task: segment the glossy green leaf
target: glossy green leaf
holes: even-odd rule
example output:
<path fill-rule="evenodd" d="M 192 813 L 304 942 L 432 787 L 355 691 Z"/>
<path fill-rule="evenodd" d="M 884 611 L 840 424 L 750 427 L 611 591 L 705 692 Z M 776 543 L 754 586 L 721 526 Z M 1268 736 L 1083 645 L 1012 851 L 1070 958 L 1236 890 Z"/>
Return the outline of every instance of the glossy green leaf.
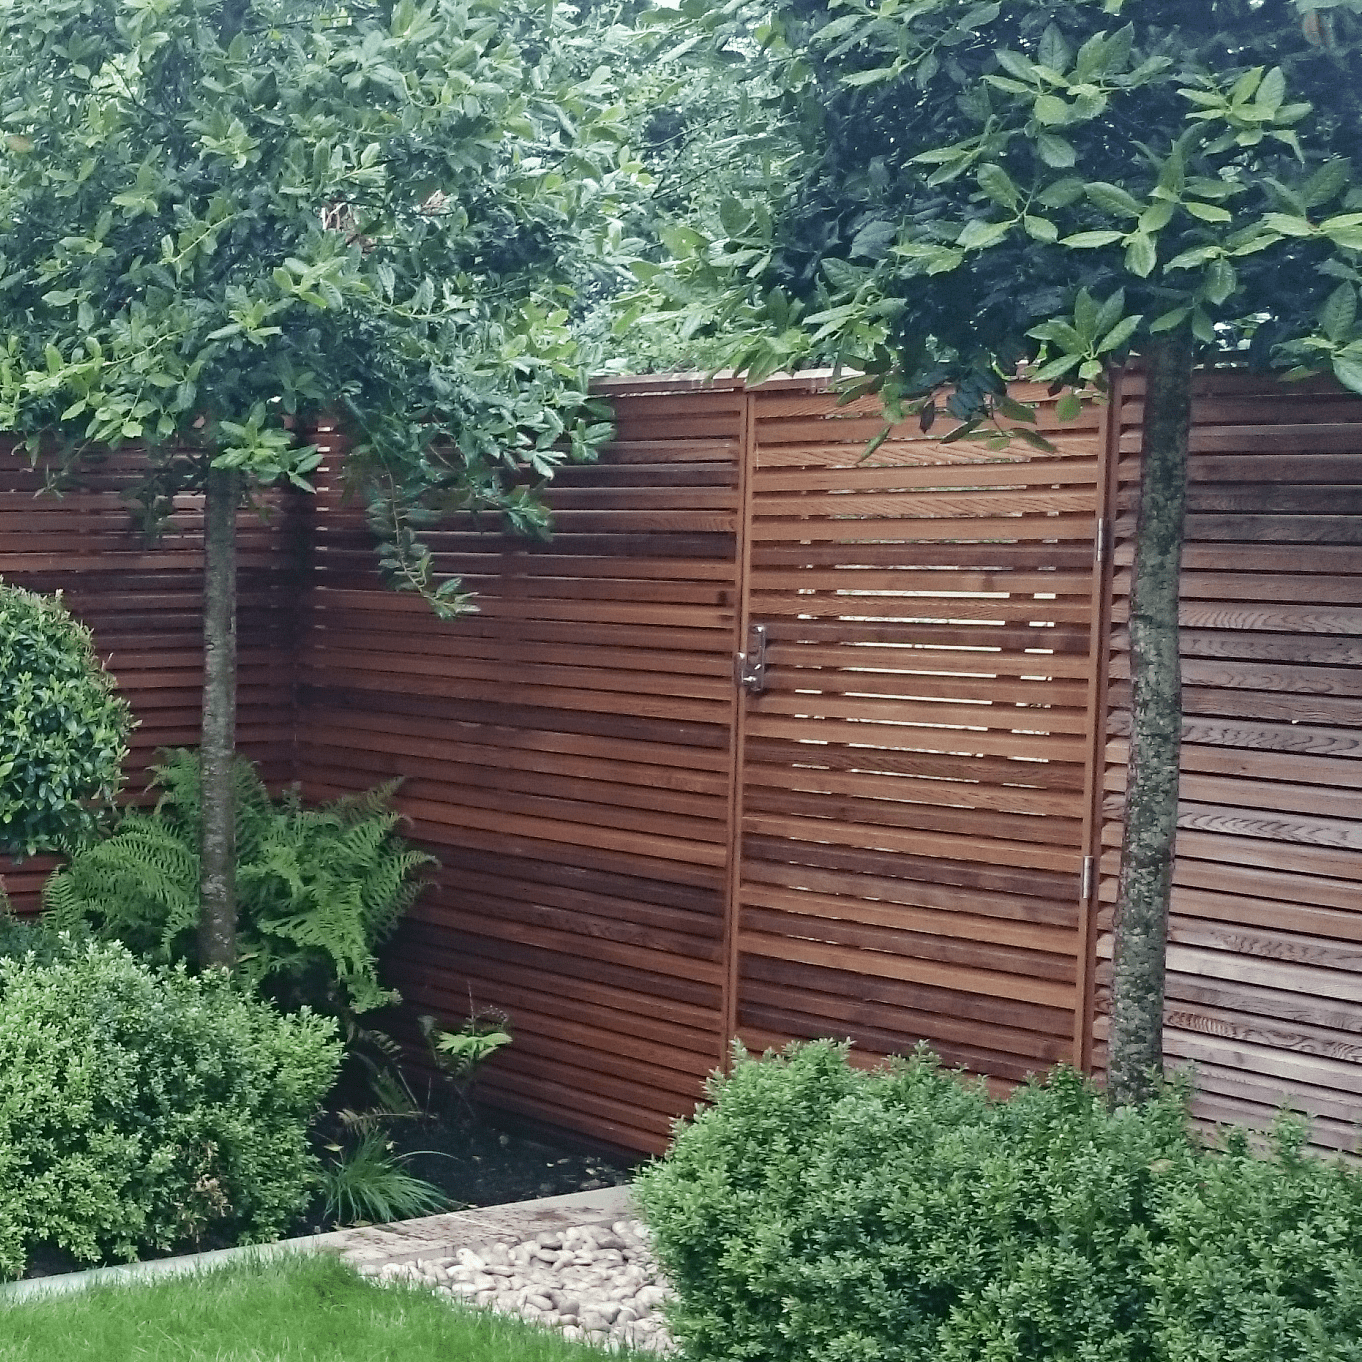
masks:
<path fill-rule="evenodd" d="M 1059 244 L 1076 249 L 1093 249 L 1112 244 L 1122 239 L 1123 232 L 1107 230 L 1100 230 L 1077 233 L 1062 239 Z"/>
<path fill-rule="evenodd" d="M 1319 318 L 1321 329 L 1328 340 L 1340 344 L 1349 338 L 1358 314 L 1358 297 L 1356 288 L 1349 282 L 1343 282 L 1333 291 L 1320 311 Z"/>
<path fill-rule="evenodd" d="M 1087 197 L 1100 208 L 1120 216 L 1138 217 L 1142 211 L 1142 205 L 1129 192 L 1117 185 L 1106 182 L 1092 182 L 1084 186 Z"/>
<path fill-rule="evenodd" d="M 1076 150 L 1070 141 L 1053 133 L 1041 132 L 1036 137 L 1037 151 L 1041 159 L 1047 166 L 1060 169 L 1072 167 L 1076 162 Z"/>
<path fill-rule="evenodd" d="M 1128 241 L 1125 259 L 1126 268 L 1139 278 L 1146 278 L 1153 270 L 1157 262 L 1157 249 L 1155 241 L 1147 233 L 1136 231 Z"/>

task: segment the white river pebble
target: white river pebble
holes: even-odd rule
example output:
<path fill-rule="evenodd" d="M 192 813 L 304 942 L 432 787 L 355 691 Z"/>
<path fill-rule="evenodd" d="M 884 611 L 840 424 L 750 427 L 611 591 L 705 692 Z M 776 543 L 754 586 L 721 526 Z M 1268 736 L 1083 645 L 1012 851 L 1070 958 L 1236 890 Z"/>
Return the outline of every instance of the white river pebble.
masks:
<path fill-rule="evenodd" d="M 560 1233 L 542 1233 L 532 1240 L 510 1246 L 499 1243 L 461 1249 L 453 1256 L 401 1264 L 389 1263 L 366 1273 L 380 1280 L 416 1281 L 463 1302 L 559 1329 L 565 1337 L 582 1339 L 613 1350 L 628 1345 L 665 1355 L 675 1352 L 662 1312 L 670 1292 L 651 1253 L 646 1226 L 637 1220 L 575 1227 Z"/>

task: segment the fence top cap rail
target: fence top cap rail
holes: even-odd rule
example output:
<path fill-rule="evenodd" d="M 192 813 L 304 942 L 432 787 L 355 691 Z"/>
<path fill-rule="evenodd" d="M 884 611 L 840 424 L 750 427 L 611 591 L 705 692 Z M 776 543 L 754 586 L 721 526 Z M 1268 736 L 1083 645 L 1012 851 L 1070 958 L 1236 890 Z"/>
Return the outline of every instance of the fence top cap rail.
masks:
<path fill-rule="evenodd" d="M 707 375 L 701 372 L 684 372 L 644 375 L 596 375 L 591 381 L 591 391 L 605 395 L 617 396 L 696 391 L 794 391 L 825 392 L 831 390 L 834 371 L 828 367 L 789 375 L 776 375 L 751 385 L 741 376 L 728 371 Z M 853 376 L 850 371 L 844 371 L 845 376 Z"/>
<path fill-rule="evenodd" d="M 606 396 L 626 396 L 698 391 L 798 392 L 827 393 L 834 389 L 836 379 L 858 377 L 859 371 L 844 368 L 835 378 L 833 368 L 820 368 L 789 374 L 777 374 L 753 385 L 730 370 L 709 374 L 699 371 L 634 375 L 598 374 L 591 379 L 591 391 Z M 1269 396 L 1326 396 L 1356 397 L 1326 372 L 1288 382 L 1281 374 L 1267 375 L 1254 370 L 1236 356 L 1220 356 L 1214 362 L 1199 364 L 1196 376 L 1201 396 L 1222 383 L 1234 389 L 1266 384 Z M 1128 361 L 1120 372 L 1135 389 L 1126 396 L 1136 396 L 1147 372 L 1144 360 L 1137 356 Z M 1026 383 L 1025 376 L 1019 373 L 1013 384 Z M 1043 393 L 1043 385 L 1030 385 Z M 1029 393 L 1026 400 L 1036 400 Z"/>

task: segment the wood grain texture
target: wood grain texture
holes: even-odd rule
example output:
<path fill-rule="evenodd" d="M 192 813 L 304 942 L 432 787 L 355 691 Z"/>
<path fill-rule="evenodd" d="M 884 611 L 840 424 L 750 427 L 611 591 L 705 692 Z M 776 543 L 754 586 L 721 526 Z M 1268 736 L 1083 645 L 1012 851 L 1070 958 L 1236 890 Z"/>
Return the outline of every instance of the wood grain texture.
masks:
<path fill-rule="evenodd" d="M 473 1006 L 503 1008 L 512 1018 L 516 1043 L 492 1065 L 483 1093 L 491 1102 L 635 1149 L 660 1151 L 674 1119 L 693 1110 L 706 1074 L 721 1062 L 733 652 L 736 648 L 738 571 L 735 555 L 741 392 L 665 391 L 617 398 L 617 434 L 597 464 L 570 469 L 548 492 L 556 533 L 541 545 L 461 523 L 441 527 L 429 536 L 439 571 L 461 575 L 476 596 L 479 613 L 445 624 L 377 583 L 362 517 L 341 503 L 336 482 L 342 452 L 335 438 L 318 499 L 310 630 L 301 660 L 300 778 L 315 798 L 401 774 L 400 806 L 411 820 L 411 835 L 438 855 L 441 867 L 389 951 L 392 976 L 410 1007 L 455 1022 Z"/>
<path fill-rule="evenodd" d="M 943 443 L 906 426 L 864 459 L 864 443 L 881 428 L 874 418 L 804 407 L 796 420 L 786 397 L 756 393 L 752 564 L 746 624 L 767 627 L 766 690 L 745 700 L 738 971 L 740 1031 L 769 1043 L 818 1035 L 849 1036 L 872 1055 L 901 1051 L 925 1039 L 956 1063 L 1008 1082 L 1074 1053 L 1085 776 L 1095 724 L 1089 686 L 1094 566 L 1091 543 L 1099 496 L 1100 418 L 1090 413 L 1062 431 L 1044 403 L 1039 423 L 1054 432 L 1055 456 L 1014 445 L 1000 452 Z"/>
<path fill-rule="evenodd" d="M 1247 375 L 1211 375 L 1199 379 L 1190 443 L 1188 527 L 1181 586 L 1184 713 L 1179 825 L 1169 936 L 1165 1053 L 1171 1064 L 1193 1063 L 1198 1082 L 1197 1117 L 1266 1126 L 1283 1102 L 1311 1114 L 1317 1145 L 1357 1151 L 1355 1123 L 1362 1115 L 1362 996 L 1356 989 L 1362 922 L 1362 779 L 1362 555 L 1358 549 L 1362 479 L 1362 402 L 1323 382 L 1304 390 Z M 1109 657 L 1112 681 L 1103 805 L 1105 847 L 1118 844 L 1128 699 L 1129 515 L 1138 484 L 1140 377 L 1134 374 L 1120 413 L 1121 481 Z M 1099 913 L 1099 980 L 1109 973 L 1111 910 Z M 1104 854 L 1101 901 L 1112 903 L 1116 863 Z"/>

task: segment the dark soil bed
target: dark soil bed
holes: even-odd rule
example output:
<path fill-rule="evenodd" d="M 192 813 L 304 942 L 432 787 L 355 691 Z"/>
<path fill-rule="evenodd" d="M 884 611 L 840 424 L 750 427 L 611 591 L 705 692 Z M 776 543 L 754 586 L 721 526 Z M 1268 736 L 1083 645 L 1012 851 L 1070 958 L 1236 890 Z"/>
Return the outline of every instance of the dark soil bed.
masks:
<path fill-rule="evenodd" d="M 408 1171 L 439 1186 L 456 1203 L 469 1206 L 487 1206 L 618 1185 L 629 1181 L 643 1159 L 617 1150 L 608 1150 L 571 1134 L 501 1113 L 485 1111 L 392 1133 L 397 1151 L 412 1154 L 406 1164 Z"/>

